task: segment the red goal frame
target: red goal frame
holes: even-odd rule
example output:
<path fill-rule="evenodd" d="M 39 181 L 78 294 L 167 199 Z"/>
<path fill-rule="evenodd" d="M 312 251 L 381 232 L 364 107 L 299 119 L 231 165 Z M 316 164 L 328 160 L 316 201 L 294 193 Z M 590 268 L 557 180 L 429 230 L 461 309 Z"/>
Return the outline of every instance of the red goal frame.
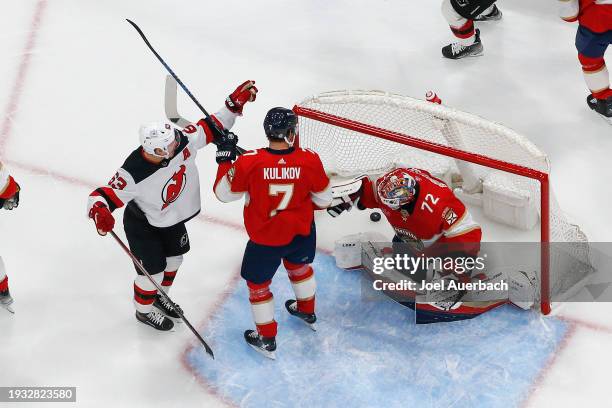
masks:
<path fill-rule="evenodd" d="M 540 219 L 541 227 L 540 231 L 541 249 L 541 295 L 540 308 L 542 313 L 547 315 L 551 312 L 550 293 L 550 254 L 549 250 L 550 234 L 550 197 L 549 174 L 523 166 L 507 162 L 482 155 L 465 151 L 436 143 L 419 139 L 415 137 L 366 124 L 327 113 L 295 105 L 292 110 L 299 116 L 398 143 L 483 166 L 507 172 L 539 181 L 540 185 L 541 207 Z"/>

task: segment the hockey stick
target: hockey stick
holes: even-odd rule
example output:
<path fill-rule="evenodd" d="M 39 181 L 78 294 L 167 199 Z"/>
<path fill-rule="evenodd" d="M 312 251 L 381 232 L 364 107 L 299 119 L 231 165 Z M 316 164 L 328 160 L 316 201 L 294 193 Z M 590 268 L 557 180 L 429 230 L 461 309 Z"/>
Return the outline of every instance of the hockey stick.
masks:
<path fill-rule="evenodd" d="M 168 302 L 172 305 L 179 316 L 189 328 L 202 344 L 208 354 L 214 359 L 214 355 L 212 350 L 206 342 L 185 317 L 182 310 L 170 298 L 156 281 L 152 277 L 121 239 L 117 236 L 115 232 L 111 230 L 110 233 L 112 236 L 137 267 L 151 282 L 157 289 L 159 294 Z"/>
<path fill-rule="evenodd" d="M 127 18 L 126 21 L 132 25 L 136 30 L 139 34 L 147 46 L 153 53 L 160 62 L 169 73 L 174 78 L 176 82 L 185 92 L 201 111 L 205 116 L 206 118 L 210 118 L 211 116 L 195 97 L 182 81 L 178 77 L 176 74 L 164 60 L 157 52 L 150 43 L 142 31 L 137 24 Z M 219 129 L 214 120 L 210 120 L 215 128 L 223 134 L 228 131 Z M 238 146 L 236 146 L 237 151 L 239 155 L 243 154 L 246 150 Z M 216 144 L 216 140 L 212 142 Z"/>
<path fill-rule="evenodd" d="M 188 120 L 184 118 L 178 113 L 177 106 L 177 83 L 171 75 L 167 75 L 165 83 L 165 92 L 164 105 L 166 116 L 171 122 L 183 128 L 194 122 Z"/>

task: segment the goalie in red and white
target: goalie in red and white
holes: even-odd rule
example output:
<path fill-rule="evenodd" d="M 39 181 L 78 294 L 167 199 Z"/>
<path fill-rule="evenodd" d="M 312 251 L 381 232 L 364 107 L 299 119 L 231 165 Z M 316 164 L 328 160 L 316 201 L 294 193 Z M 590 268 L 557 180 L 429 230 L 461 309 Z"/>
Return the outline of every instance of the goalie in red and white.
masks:
<path fill-rule="evenodd" d="M 438 255 L 439 244 L 453 244 L 457 251 L 473 256 L 479 252 L 482 233 L 480 227 L 472 218 L 465 206 L 445 183 L 424 170 L 413 168 L 397 168 L 374 180 L 367 177 L 362 178 L 358 181 L 361 185 L 358 191 L 347 197 L 338 197 L 335 205 L 328 210 L 331 216 L 336 216 L 358 202 L 362 208 L 379 208 L 395 231 L 394 242 L 407 242 L 418 251 L 431 256 Z"/>
<path fill-rule="evenodd" d="M 356 205 L 360 208 L 380 209 L 395 232 L 392 248 L 384 248 L 378 253 L 374 252 L 371 256 L 382 256 L 400 253 L 415 257 L 441 257 L 445 259 L 474 258 L 479 254 L 482 235 L 481 227 L 474 221 L 464 203 L 458 199 L 448 185 L 425 170 L 413 168 L 397 168 L 377 178 L 359 177 L 334 189 L 334 201 L 328 210 L 329 214 L 335 217 Z M 425 323 L 459 320 L 476 317 L 484 312 L 507 302 L 506 295 L 487 294 L 487 301 L 478 303 L 462 302 L 465 292 L 447 293 L 434 296 L 437 300 L 417 304 L 417 322 Z M 462 282 L 487 281 L 500 278 L 500 274 L 490 277 L 480 271 L 452 268 L 437 272 L 437 276 L 427 276 L 427 268 L 415 271 L 410 275 L 390 275 L 389 281 L 397 281 L 407 276 L 419 284 L 426 279 L 454 279 Z M 345 237 L 336 248 L 336 259 L 339 266 L 349 269 L 362 266 L 361 246 L 359 241 L 371 241 L 367 234 Z M 402 291 L 403 301 L 391 295 L 397 301 L 414 309 L 418 292 Z M 514 291 L 520 291 L 531 284 L 513 277 L 508 283 Z"/>

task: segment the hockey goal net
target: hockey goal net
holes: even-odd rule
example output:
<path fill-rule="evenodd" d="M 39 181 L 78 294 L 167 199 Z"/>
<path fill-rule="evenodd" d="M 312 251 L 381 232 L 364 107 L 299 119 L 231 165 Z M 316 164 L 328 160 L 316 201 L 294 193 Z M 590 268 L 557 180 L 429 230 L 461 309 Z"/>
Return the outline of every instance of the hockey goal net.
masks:
<path fill-rule="evenodd" d="M 551 299 L 559 299 L 580 287 L 586 279 L 585 272 L 577 272 L 567 265 L 555 265 L 555 257 L 550 255 L 550 243 L 577 243 L 571 248 L 572 255 L 581 263 L 590 265 L 587 240 L 579 227 L 568 222 L 550 190 L 549 180 L 550 166 L 547 156 L 522 135 L 502 125 L 441 105 L 404 96 L 377 91 L 333 91 L 310 97 L 295 106 L 294 110 L 299 117 L 300 146 L 310 148 L 319 154 L 327 172 L 334 176 L 349 177 L 366 173 L 372 175 L 381 174 L 394 167 L 403 166 L 421 168 L 444 180 L 455 189 L 456 194 L 465 202 L 481 206 L 494 222 L 509 225 L 517 230 L 539 230 L 536 240 L 540 240 L 540 308 L 545 315 L 551 311 Z"/>

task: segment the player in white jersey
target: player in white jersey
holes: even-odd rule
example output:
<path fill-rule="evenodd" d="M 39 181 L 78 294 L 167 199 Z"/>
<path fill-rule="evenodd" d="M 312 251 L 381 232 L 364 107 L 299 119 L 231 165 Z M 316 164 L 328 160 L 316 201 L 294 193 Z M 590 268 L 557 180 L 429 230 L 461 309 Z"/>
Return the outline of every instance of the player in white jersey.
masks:
<path fill-rule="evenodd" d="M 96 189 L 90 194 L 87 208 L 89 217 L 94 220 L 99 234 L 104 235 L 113 229 L 115 221 L 111 212 L 120 207 L 126 206 L 123 219 L 124 229 L 132 252 L 142 263 L 145 268 L 167 292 L 171 287 L 184 255 L 190 248 L 185 223 L 199 213 L 201 208 L 199 175 L 195 160 L 197 151 L 221 136 L 219 129 L 231 129 L 237 116 L 241 116 L 243 107 L 247 102 L 255 100 L 257 89 L 252 81 L 245 81 L 226 100 L 225 106 L 212 116 L 189 125 L 180 131 L 167 123 L 152 123 L 140 127 L 141 146 L 132 152 L 107 185 Z M 158 294 L 154 285 L 136 268 L 138 275 L 134 282 L 134 299 L 137 320 L 160 330 L 170 330 L 175 325 L 170 318 L 177 319 L 178 315 L 170 303 Z"/>
<path fill-rule="evenodd" d="M 18 206 L 19 202 L 19 197 L 20 187 L 14 179 L 9 174 L 5 166 L 0 161 L 0 209 L 12 210 Z M 13 313 L 14 312 L 11 306 L 13 300 L 10 294 L 8 284 L 8 279 L 2 258 L 0 256 L 0 305 Z"/>

